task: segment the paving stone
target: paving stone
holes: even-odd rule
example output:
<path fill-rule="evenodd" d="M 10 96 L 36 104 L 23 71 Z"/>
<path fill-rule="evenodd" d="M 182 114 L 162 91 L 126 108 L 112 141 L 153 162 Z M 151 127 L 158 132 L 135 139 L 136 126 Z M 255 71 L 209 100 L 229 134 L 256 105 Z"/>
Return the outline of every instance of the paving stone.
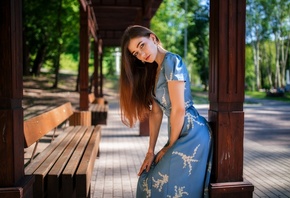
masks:
<path fill-rule="evenodd" d="M 290 170 L 290 132 L 290 103 L 270 102 L 271 106 L 258 102 L 253 105 L 245 105 L 245 128 L 244 151 L 244 178 L 252 183 L 255 187 L 253 197 L 257 198 L 268 197 L 266 198 L 290 197 L 290 180 L 288 174 Z M 95 176 L 94 190 L 92 190 L 92 197 L 101 198 L 116 198 L 121 197 L 117 194 L 122 193 L 122 197 L 126 198 L 135 197 L 136 189 L 136 184 L 138 180 L 137 173 L 145 155 L 148 143 L 148 137 L 139 137 L 138 125 L 132 129 L 128 128 L 121 123 L 118 105 L 114 104 L 115 109 L 110 107 L 108 117 L 108 125 L 103 127 L 102 132 L 102 138 L 100 147 L 102 152 L 96 164 L 96 174 L 100 176 Z M 160 149 L 165 143 L 167 139 L 167 120 L 165 119 L 161 127 L 160 136 L 156 146 L 156 150 Z M 207 118 L 208 105 L 195 105 L 201 115 Z M 115 103 L 117 101 L 112 101 L 108 104 Z M 102 177 L 107 177 L 104 179 L 99 179 Z M 95 192 L 104 192 L 102 194 Z M 107 186 L 108 179 L 110 182 Z"/>

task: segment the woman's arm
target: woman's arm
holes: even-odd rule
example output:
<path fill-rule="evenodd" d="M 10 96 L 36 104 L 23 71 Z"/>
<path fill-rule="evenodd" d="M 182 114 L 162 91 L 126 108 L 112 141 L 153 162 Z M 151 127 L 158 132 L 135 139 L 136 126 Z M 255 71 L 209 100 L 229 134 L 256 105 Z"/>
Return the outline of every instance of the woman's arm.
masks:
<path fill-rule="evenodd" d="M 171 132 L 169 145 L 168 146 L 170 147 L 175 143 L 179 136 L 184 123 L 185 110 L 184 97 L 184 93 L 185 83 L 182 81 L 169 81 L 168 83 L 169 95 L 171 102 L 172 110 L 171 108 L 170 120 Z"/>
<path fill-rule="evenodd" d="M 167 151 L 176 141 L 179 137 L 182 128 L 184 123 L 185 110 L 184 101 L 184 89 L 185 83 L 182 81 L 169 81 L 168 84 L 169 95 L 171 103 L 171 109 L 170 120 L 170 125 L 171 129 L 169 142 L 168 146 L 164 147 L 158 154 L 155 161 L 159 163 L 160 160 Z"/>
<path fill-rule="evenodd" d="M 152 109 L 149 116 L 149 127 L 150 135 L 149 144 L 148 153 L 153 153 L 154 155 L 154 151 L 157 140 L 159 133 L 160 128 L 162 119 L 163 117 L 163 113 L 161 109 L 157 103 L 155 102 L 157 101 L 153 101 L 152 108 Z"/>
<path fill-rule="evenodd" d="M 158 104 L 154 101 L 153 100 L 152 109 L 149 115 L 149 144 L 148 151 L 145 158 L 143 163 L 139 171 L 138 175 L 140 176 L 142 172 L 146 169 L 147 173 L 148 172 L 152 163 L 154 159 L 154 152 L 157 140 L 159 133 L 160 128 L 162 119 L 163 117 L 163 113 L 161 109 Z"/>

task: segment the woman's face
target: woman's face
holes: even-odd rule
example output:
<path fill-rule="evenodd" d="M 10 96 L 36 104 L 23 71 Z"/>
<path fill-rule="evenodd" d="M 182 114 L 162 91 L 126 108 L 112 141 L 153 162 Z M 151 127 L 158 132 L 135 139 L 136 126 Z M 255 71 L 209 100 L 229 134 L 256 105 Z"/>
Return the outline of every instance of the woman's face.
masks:
<path fill-rule="evenodd" d="M 128 49 L 132 55 L 136 57 L 140 60 L 144 62 L 148 62 L 151 63 L 155 61 L 157 54 L 157 48 L 156 39 L 154 35 L 152 34 L 148 37 L 138 37 L 134 38 L 129 41 Z"/>

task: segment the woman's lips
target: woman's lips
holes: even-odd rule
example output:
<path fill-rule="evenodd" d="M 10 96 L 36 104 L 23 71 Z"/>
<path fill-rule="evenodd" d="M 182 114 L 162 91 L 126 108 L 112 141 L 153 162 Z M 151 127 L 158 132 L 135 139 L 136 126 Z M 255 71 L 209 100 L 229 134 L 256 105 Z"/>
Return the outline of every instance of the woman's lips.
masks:
<path fill-rule="evenodd" d="M 145 60 L 147 61 L 150 57 L 150 56 L 151 55 L 147 56 Z"/>

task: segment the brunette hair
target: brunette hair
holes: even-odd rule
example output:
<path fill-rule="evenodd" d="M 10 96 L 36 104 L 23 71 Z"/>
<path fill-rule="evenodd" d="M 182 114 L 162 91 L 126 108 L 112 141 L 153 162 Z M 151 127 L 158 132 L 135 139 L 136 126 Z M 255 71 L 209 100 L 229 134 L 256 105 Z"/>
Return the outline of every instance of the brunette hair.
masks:
<path fill-rule="evenodd" d="M 157 66 L 158 66 L 156 62 L 150 63 L 144 63 L 131 54 L 128 48 L 129 43 L 131 39 L 139 37 L 148 37 L 148 39 L 151 34 L 155 35 L 157 44 L 160 44 L 160 41 L 156 35 L 149 29 L 145 27 L 137 25 L 127 27 L 123 34 L 121 42 L 121 53 L 122 51 L 121 60 L 120 89 L 119 91 L 120 95 L 120 100 L 121 116 L 122 122 L 128 126 L 132 127 L 136 122 L 138 120 L 142 121 L 143 119 L 147 117 L 152 103 L 152 90 L 155 83 L 156 72 Z"/>

